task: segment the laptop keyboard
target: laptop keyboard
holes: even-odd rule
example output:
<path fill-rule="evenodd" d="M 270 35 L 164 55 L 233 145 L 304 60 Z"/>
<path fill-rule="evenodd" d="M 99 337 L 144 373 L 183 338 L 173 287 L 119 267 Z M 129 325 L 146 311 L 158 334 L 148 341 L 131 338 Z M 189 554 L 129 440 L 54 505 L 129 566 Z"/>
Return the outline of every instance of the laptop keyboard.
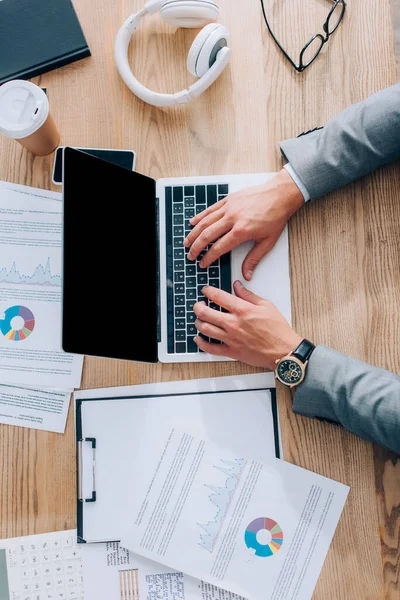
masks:
<path fill-rule="evenodd" d="M 226 254 L 205 270 L 200 267 L 199 262 L 211 245 L 202 252 L 196 261 L 188 261 L 187 256 L 189 249 L 184 247 L 183 243 L 185 238 L 192 228 L 189 221 L 192 217 L 225 197 L 229 191 L 228 184 L 212 185 L 178 186 L 165 187 L 166 225 L 167 257 L 167 312 L 168 354 L 197 353 L 199 349 L 193 340 L 198 333 L 194 324 L 196 317 L 193 311 L 193 307 L 196 302 L 204 301 L 216 310 L 220 310 L 219 306 L 210 302 L 202 295 L 202 289 L 206 284 L 231 292 L 231 278 L 230 255 Z M 220 341 L 201 336 L 206 340 L 216 343 Z"/>

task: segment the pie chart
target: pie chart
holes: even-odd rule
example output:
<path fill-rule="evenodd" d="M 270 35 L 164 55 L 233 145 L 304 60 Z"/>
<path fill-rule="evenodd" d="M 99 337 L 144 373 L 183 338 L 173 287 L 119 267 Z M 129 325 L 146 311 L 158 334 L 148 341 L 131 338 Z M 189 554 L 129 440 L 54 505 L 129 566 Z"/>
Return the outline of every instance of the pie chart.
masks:
<path fill-rule="evenodd" d="M 280 549 L 283 543 L 284 536 L 281 528 L 277 522 L 269 518 L 260 517 L 255 519 L 247 526 L 244 537 L 245 542 L 248 548 L 255 551 L 255 555 L 261 557 L 267 557 L 275 555 Z M 270 534 L 268 543 L 261 543 L 257 538 L 257 534 L 264 530 Z"/>
<path fill-rule="evenodd" d="M 34 329 L 35 325 L 35 319 L 31 310 L 23 306 L 17 305 L 4 310 L 4 319 L 0 321 L 0 330 L 5 337 L 10 340 L 15 342 L 23 340 L 30 336 Z"/>

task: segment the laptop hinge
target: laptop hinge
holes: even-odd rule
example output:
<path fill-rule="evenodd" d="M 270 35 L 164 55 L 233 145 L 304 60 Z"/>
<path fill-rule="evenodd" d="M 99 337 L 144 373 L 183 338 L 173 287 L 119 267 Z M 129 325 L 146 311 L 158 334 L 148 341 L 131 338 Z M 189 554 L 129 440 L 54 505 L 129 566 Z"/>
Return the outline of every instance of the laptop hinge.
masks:
<path fill-rule="evenodd" d="M 157 262 L 156 271 L 156 279 L 157 301 L 157 341 L 161 343 L 161 312 L 160 289 L 160 230 L 159 207 L 159 199 L 160 198 L 156 197 L 156 233 L 157 241 L 156 264 Z"/>

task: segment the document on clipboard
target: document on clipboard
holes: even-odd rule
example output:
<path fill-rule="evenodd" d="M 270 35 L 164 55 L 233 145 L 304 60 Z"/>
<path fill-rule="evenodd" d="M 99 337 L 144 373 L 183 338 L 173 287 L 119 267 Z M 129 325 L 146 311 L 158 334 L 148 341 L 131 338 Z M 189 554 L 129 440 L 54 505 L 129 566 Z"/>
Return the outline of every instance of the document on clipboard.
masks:
<path fill-rule="evenodd" d="M 270 372 L 250 375 L 170 382 L 124 387 L 80 391 L 75 393 L 75 411 L 77 450 L 77 484 L 78 492 L 77 507 L 78 541 L 83 543 L 100 542 L 118 542 L 125 535 L 132 520 L 132 499 L 135 494 L 135 481 L 136 457 L 140 454 L 143 444 L 149 440 L 161 422 L 166 426 L 187 428 L 199 435 L 238 454 L 267 463 L 272 457 L 281 458 L 282 454 L 274 375 Z M 140 470 L 146 470 L 149 466 L 144 463 L 140 465 Z"/>

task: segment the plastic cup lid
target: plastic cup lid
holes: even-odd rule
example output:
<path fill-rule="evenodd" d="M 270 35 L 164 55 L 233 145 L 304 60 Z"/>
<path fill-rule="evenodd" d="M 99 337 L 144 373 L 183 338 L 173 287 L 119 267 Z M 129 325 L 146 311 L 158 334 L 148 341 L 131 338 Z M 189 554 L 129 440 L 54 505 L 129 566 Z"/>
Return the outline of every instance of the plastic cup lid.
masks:
<path fill-rule="evenodd" d="M 40 128 L 46 120 L 49 112 L 49 104 L 48 99 L 44 91 L 33 83 L 22 80 L 14 80 L 3 84 L 0 88 L 0 133 L 6 136 L 17 139 L 24 138 L 32 134 Z"/>

